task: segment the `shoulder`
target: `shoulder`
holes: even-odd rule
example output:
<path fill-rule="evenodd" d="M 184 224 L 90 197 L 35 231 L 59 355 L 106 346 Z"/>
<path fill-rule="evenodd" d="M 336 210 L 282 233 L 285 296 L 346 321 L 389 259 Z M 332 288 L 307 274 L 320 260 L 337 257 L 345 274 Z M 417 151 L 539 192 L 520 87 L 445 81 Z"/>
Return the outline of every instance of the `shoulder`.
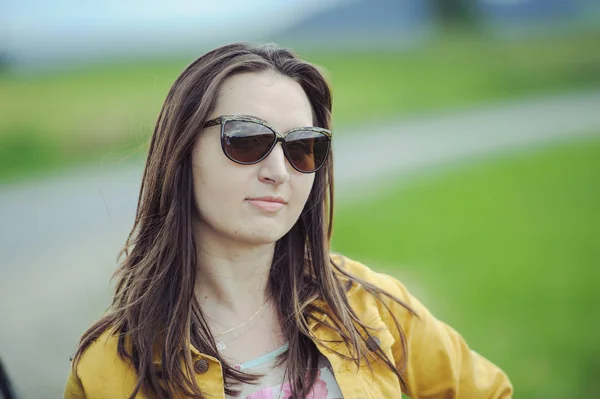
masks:
<path fill-rule="evenodd" d="M 117 332 L 113 329 L 110 328 L 105 331 L 88 346 L 83 352 L 81 356 L 77 367 L 79 375 L 88 374 L 91 370 L 96 371 L 104 367 L 108 364 L 115 364 L 117 359 L 120 359 L 118 355 L 118 341 L 119 337 Z"/>
<path fill-rule="evenodd" d="M 367 322 L 373 319 L 380 319 L 389 327 L 394 326 L 395 322 L 391 317 L 392 313 L 401 324 L 407 323 L 413 320 L 415 313 L 414 303 L 415 299 L 408 291 L 403 283 L 393 276 L 379 272 L 360 262 L 340 254 L 331 254 L 331 261 L 352 277 L 341 276 L 340 279 L 346 283 L 348 301 L 359 317 Z"/>
<path fill-rule="evenodd" d="M 396 278 L 390 275 L 376 271 L 364 264 L 360 262 L 338 253 L 331 253 L 331 260 L 339 267 L 357 280 L 361 280 L 379 289 L 400 299 L 408 299 L 409 294 L 403 283 Z M 359 296 L 368 294 L 367 290 L 359 284 L 353 282 L 353 288 Z"/>
<path fill-rule="evenodd" d="M 65 394 L 66 398 L 69 390 L 74 391 L 78 389 L 84 391 L 87 397 L 101 397 L 105 394 L 114 394 L 118 391 L 120 395 L 122 389 L 135 381 L 135 372 L 133 366 L 128 362 L 122 359 L 118 353 L 118 347 L 119 335 L 114 329 L 110 328 L 105 331 L 86 348 L 84 349 L 75 366 L 75 374 L 71 369 Z"/>
<path fill-rule="evenodd" d="M 331 261 L 351 277 L 342 276 L 341 279 L 353 283 L 347 285 L 348 289 L 346 295 L 350 306 L 358 318 L 371 329 L 370 334 L 376 336 L 379 345 L 398 366 L 405 357 L 403 352 L 404 340 L 410 339 L 409 335 L 404 333 L 411 330 L 414 322 L 419 319 L 415 315 L 415 300 L 399 280 L 387 274 L 378 272 L 362 263 L 339 254 L 332 254 Z"/>

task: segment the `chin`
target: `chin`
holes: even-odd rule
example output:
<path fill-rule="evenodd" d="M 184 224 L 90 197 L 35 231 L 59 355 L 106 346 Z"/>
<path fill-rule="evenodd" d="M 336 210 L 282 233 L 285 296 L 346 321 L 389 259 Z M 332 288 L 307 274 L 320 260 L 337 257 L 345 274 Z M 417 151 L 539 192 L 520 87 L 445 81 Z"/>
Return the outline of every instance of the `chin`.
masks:
<path fill-rule="evenodd" d="M 264 234 L 266 235 L 254 235 L 248 238 L 248 242 L 255 245 L 260 245 L 273 244 L 277 242 L 283 235 Z"/>
<path fill-rule="evenodd" d="M 245 235 L 245 241 L 252 244 L 257 245 L 273 244 L 283 237 L 287 232 L 287 230 L 283 230 L 279 231 L 274 229 L 264 229 L 266 230 L 252 231 Z"/>

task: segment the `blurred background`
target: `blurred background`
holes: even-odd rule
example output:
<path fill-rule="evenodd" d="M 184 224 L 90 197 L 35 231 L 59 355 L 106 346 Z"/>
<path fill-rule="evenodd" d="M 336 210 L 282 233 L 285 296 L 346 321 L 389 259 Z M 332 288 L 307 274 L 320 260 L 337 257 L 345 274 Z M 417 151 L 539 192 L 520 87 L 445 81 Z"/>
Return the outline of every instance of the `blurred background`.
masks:
<path fill-rule="evenodd" d="M 148 137 L 169 87 L 185 66 L 209 49 L 237 40 L 270 41 L 294 48 L 301 56 L 323 67 L 334 89 L 334 144 L 336 171 L 336 207 L 333 249 L 398 278 L 441 319 L 456 328 L 476 351 L 493 360 L 508 373 L 520 398 L 596 398 L 600 389 L 600 292 L 600 3 L 594 0 L 383 0 L 141 1 L 5 0 L 0 6 L 0 357 L 20 398 L 60 397 L 78 338 L 107 308 L 112 290 L 109 279 L 133 219 Z"/>

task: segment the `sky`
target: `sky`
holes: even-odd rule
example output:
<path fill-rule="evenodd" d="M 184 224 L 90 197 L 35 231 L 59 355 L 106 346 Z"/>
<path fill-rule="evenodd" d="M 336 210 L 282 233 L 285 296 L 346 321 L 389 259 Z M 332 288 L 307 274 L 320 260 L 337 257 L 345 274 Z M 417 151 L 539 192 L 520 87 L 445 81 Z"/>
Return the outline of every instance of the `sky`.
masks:
<path fill-rule="evenodd" d="M 21 60 L 40 60 L 64 57 L 93 49 L 97 51 L 112 51 L 116 53 L 129 51 L 133 48 L 141 52 L 153 48 L 184 48 L 191 43 L 209 43 L 256 37 L 283 28 L 308 15 L 338 4 L 356 0 L 219 0 L 215 1 L 195 0 L 112 0 L 96 1 L 74 0 L 2 0 L 0 7 L 0 50 L 8 52 L 11 57 Z"/>

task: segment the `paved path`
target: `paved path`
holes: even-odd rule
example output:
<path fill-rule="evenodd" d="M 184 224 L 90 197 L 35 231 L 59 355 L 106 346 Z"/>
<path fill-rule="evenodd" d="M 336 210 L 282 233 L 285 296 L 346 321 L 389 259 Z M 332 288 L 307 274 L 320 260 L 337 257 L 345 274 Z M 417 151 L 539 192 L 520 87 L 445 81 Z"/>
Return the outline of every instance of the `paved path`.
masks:
<path fill-rule="evenodd" d="M 0 187 L 0 354 L 23 398 L 60 397 L 69 364 L 69 358 L 81 333 L 102 314 L 108 303 L 111 287 L 108 280 L 115 267 L 116 256 L 133 221 L 141 172 L 141 162 L 77 171 L 46 180 Z M 358 127 L 334 142 L 335 153 L 337 201 L 347 201 L 361 195 L 372 195 L 407 174 L 516 148 L 528 147 L 600 133 L 600 90 L 588 93 L 533 100 L 409 119 L 387 125 Z"/>

